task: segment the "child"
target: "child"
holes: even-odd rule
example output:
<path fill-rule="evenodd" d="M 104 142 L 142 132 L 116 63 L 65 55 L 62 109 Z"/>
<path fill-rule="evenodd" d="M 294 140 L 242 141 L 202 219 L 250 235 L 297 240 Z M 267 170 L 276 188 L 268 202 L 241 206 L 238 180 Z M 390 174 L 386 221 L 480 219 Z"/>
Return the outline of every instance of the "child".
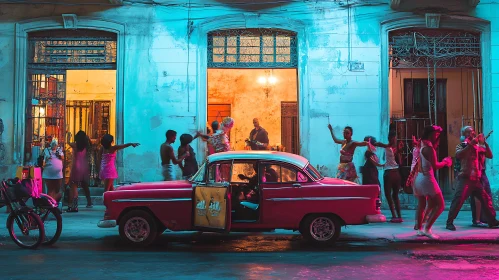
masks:
<path fill-rule="evenodd" d="M 182 155 L 189 151 L 187 158 L 185 156 L 184 163 L 180 162 L 179 165 L 182 171 L 182 175 L 183 179 L 188 179 L 198 171 L 198 165 L 193 148 L 190 145 L 194 138 L 191 134 L 182 134 L 180 137 L 181 146 L 178 149 L 178 155 Z"/>
<path fill-rule="evenodd" d="M 139 143 L 129 143 L 121 145 L 111 145 L 114 141 L 114 137 L 109 134 L 105 134 L 101 140 L 101 145 L 102 145 L 100 153 L 101 155 L 101 159 L 99 177 L 104 183 L 104 191 L 114 191 L 114 179 L 118 178 L 118 176 L 115 164 L 116 156 L 116 151 L 132 146 L 132 147 L 136 147 L 140 145 Z"/>

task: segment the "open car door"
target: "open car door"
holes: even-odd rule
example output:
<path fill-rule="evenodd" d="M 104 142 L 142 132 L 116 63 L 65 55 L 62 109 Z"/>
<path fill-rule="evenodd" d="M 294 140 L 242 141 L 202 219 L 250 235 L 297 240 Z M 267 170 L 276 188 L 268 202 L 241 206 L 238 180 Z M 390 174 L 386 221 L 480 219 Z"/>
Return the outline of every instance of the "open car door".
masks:
<path fill-rule="evenodd" d="M 227 179 L 230 178 L 231 167 L 231 163 L 224 163 L 210 166 L 209 172 L 215 174 L 216 179 L 210 180 L 205 184 L 200 184 L 194 187 L 193 198 L 193 227 L 199 230 L 209 232 L 229 232 L 231 227 L 231 199 L 230 184 Z M 227 172 L 230 174 L 224 175 L 222 174 Z"/>

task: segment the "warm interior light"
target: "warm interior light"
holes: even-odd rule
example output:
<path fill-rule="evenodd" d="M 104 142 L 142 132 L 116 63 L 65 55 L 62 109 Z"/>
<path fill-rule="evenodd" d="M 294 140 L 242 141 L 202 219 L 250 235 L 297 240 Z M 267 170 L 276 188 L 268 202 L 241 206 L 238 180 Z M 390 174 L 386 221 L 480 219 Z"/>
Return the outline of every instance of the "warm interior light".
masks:
<path fill-rule="evenodd" d="M 261 84 L 266 84 L 267 82 L 267 78 L 263 76 L 261 76 L 258 78 L 258 82 Z"/>
<path fill-rule="evenodd" d="M 45 110 L 42 106 L 40 109 L 40 114 L 41 116 L 45 116 Z"/>
<path fill-rule="evenodd" d="M 268 78 L 268 82 L 273 85 L 274 84 L 278 83 L 277 82 L 277 78 L 273 76 L 271 76 Z"/>

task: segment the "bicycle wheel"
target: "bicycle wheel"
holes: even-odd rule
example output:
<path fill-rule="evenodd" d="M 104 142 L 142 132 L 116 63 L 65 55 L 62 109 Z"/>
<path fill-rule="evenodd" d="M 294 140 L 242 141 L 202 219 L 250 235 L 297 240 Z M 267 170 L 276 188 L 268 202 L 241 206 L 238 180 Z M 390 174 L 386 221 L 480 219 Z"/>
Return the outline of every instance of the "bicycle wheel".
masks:
<path fill-rule="evenodd" d="M 38 213 L 44 225 L 45 233 L 45 238 L 42 244 L 45 245 L 51 245 L 55 243 L 59 238 L 61 234 L 62 230 L 62 216 L 58 208 L 45 209 L 44 213 Z"/>
<path fill-rule="evenodd" d="M 43 241 L 45 237 L 44 230 L 43 222 L 38 215 L 32 212 L 14 212 L 9 215 L 7 222 L 7 228 L 12 239 L 19 247 L 29 249 L 36 249 Z"/>

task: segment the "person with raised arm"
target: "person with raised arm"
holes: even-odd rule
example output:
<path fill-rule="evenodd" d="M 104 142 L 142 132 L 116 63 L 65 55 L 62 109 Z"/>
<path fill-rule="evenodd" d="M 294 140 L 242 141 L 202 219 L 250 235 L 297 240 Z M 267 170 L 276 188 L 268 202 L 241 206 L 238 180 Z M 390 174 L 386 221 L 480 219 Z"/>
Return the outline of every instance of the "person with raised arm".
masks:
<path fill-rule="evenodd" d="M 340 160 L 336 177 L 340 179 L 347 180 L 355 183 L 358 178 L 355 166 L 353 162 L 353 156 L 356 148 L 360 146 L 366 146 L 369 144 L 366 141 L 358 142 L 352 140 L 353 128 L 349 126 L 346 126 L 343 131 L 343 135 L 344 139 L 340 139 L 335 136 L 332 126 L 328 123 L 328 128 L 330 131 L 333 141 L 337 144 L 342 145 L 340 152 Z"/>

